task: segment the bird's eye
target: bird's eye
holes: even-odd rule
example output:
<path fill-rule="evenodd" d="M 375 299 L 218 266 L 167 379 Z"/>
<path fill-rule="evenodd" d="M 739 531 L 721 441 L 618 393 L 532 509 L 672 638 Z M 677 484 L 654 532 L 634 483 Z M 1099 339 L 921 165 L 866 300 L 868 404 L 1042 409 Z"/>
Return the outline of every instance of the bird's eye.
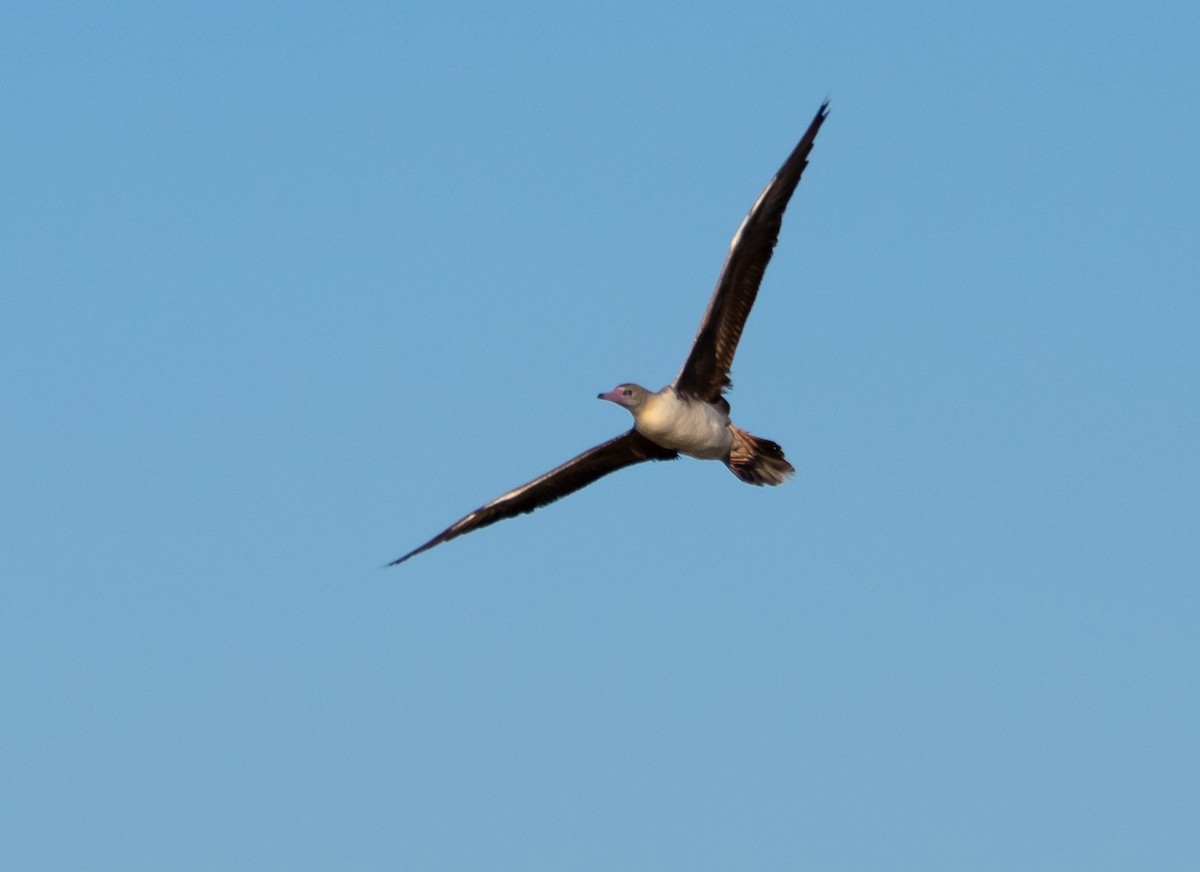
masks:
<path fill-rule="evenodd" d="M 632 390 L 628 388 L 624 389 L 623 388 L 622 394 L 627 397 L 633 396 L 632 395 Z"/>

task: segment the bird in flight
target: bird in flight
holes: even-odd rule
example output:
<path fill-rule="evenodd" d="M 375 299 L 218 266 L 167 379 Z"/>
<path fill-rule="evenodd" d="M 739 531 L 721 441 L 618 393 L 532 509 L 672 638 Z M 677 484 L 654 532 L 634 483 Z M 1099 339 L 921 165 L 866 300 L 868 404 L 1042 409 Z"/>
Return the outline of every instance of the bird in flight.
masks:
<path fill-rule="evenodd" d="M 397 565 L 430 548 L 499 521 L 543 507 L 619 469 L 646 461 L 676 459 L 680 453 L 700 459 L 721 460 L 739 480 L 758 486 L 780 484 L 795 472 L 779 445 L 746 432 L 730 422 L 730 406 L 723 393 L 731 386 L 729 374 L 735 350 L 780 232 L 784 212 L 800 180 L 815 138 L 828 113 L 828 101 L 822 104 L 798 144 L 762 192 L 734 236 L 721 273 L 688 356 L 674 382 L 656 392 L 628 382 L 597 396 L 629 410 L 635 422 L 631 430 L 583 453 L 539 477 L 500 496 L 474 510 L 425 543 L 387 565 Z"/>

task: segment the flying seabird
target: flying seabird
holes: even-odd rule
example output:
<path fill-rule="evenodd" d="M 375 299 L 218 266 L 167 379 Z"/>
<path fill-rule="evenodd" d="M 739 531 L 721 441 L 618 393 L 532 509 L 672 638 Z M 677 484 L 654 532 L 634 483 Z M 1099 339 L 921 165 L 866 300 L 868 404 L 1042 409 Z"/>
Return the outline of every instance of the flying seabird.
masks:
<path fill-rule="evenodd" d="M 676 459 L 681 453 L 699 459 L 721 460 L 740 480 L 755 485 L 779 485 L 795 472 L 777 443 L 748 434 L 730 421 L 730 405 L 723 395 L 731 386 L 729 374 L 736 347 L 779 235 L 785 210 L 800 180 L 816 136 L 827 115 L 828 101 L 823 103 L 798 144 L 762 192 L 734 236 L 721 273 L 688 356 L 674 382 L 655 392 L 629 382 L 597 396 L 627 409 L 635 419 L 633 429 L 583 453 L 539 477 L 496 498 L 468 514 L 424 544 L 387 565 L 396 565 L 437 545 L 509 517 L 531 512 L 579 489 L 616 470 L 645 461 Z"/>

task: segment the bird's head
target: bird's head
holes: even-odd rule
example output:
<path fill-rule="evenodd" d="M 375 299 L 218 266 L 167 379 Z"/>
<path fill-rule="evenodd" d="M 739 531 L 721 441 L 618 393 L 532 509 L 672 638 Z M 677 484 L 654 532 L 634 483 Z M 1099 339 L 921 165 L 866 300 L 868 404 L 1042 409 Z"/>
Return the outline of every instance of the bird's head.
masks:
<path fill-rule="evenodd" d="M 644 388 L 636 384 L 629 383 L 619 385 L 609 392 L 597 394 L 599 399 L 607 400 L 634 412 L 645 402 L 649 392 Z"/>

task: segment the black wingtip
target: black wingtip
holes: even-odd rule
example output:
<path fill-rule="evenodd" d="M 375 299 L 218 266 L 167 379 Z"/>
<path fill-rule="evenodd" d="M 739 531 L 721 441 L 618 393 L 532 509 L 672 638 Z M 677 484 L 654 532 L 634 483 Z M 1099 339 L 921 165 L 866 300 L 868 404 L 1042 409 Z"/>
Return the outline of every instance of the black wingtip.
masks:
<path fill-rule="evenodd" d="M 422 547 L 408 553 L 388 563 L 382 568 L 385 569 L 399 565 L 424 550 L 426 549 Z"/>
<path fill-rule="evenodd" d="M 399 565 L 407 560 L 459 535 L 457 529 L 462 522 L 472 517 L 474 513 L 472 513 L 442 533 L 402 556 L 388 563 L 384 568 L 388 568 Z"/>

